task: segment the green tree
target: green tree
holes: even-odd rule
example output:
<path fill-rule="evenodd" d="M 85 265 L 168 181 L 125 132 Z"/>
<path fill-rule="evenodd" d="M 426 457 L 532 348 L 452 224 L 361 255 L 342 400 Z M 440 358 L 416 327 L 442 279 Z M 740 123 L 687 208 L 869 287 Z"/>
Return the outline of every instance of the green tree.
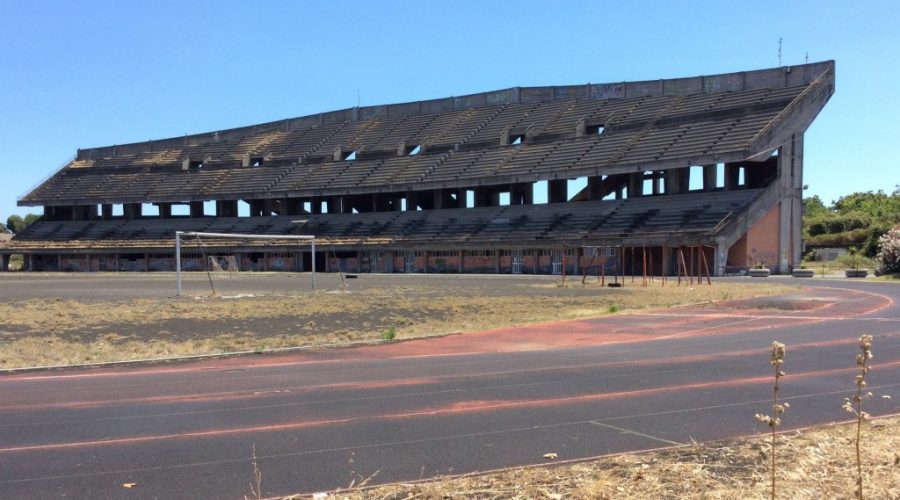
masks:
<path fill-rule="evenodd" d="M 17 234 L 21 232 L 31 224 L 40 218 L 40 215 L 28 213 L 24 218 L 18 215 L 12 215 L 7 218 L 6 228 L 10 231 Z"/>
<path fill-rule="evenodd" d="M 803 199 L 804 215 L 808 217 L 814 217 L 826 215 L 830 212 L 817 194 L 814 197 Z"/>

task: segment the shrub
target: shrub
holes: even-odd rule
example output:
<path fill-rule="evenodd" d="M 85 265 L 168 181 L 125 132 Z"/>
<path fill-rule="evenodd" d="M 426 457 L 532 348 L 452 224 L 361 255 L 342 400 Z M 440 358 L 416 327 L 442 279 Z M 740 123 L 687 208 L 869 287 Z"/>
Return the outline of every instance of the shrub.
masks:
<path fill-rule="evenodd" d="M 877 255 L 877 259 L 880 263 L 882 271 L 886 273 L 896 273 L 900 272 L 900 225 L 898 225 L 879 238 L 879 250 Z"/>

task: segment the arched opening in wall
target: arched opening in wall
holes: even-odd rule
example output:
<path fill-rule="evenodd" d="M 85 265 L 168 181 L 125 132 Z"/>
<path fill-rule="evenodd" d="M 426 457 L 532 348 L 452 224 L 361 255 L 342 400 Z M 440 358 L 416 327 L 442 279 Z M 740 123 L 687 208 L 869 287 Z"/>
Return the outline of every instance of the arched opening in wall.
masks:
<path fill-rule="evenodd" d="M 217 209 L 217 205 L 215 201 L 203 201 L 203 209 L 204 215 L 209 216 L 218 216 Z"/>
<path fill-rule="evenodd" d="M 150 203 L 142 203 L 141 206 L 141 215 L 144 217 L 159 217 L 160 215 L 159 207 L 157 205 Z"/>
<path fill-rule="evenodd" d="M 691 166 L 689 169 L 689 191 L 699 191 L 703 189 L 703 168 L 699 166 Z"/>
<path fill-rule="evenodd" d="M 190 216 L 190 209 L 188 204 L 182 203 L 173 203 L 172 206 L 171 213 L 173 217 L 186 217 Z"/>
<path fill-rule="evenodd" d="M 533 184 L 533 204 L 546 204 L 547 202 L 548 182 L 544 180 L 538 181 Z"/>
<path fill-rule="evenodd" d="M 249 203 L 244 200 L 238 200 L 237 205 L 237 209 L 238 217 L 250 217 L 250 207 Z"/>

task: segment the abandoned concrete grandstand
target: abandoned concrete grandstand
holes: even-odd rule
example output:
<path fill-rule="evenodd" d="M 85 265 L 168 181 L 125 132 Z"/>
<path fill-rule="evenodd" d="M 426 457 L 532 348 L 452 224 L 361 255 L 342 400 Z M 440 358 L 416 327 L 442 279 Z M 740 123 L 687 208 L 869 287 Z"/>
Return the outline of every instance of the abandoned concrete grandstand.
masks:
<path fill-rule="evenodd" d="M 79 150 L 77 157 L 18 201 L 20 206 L 43 206 L 44 216 L 0 249 L 6 271 L 10 254 L 23 254 L 27 270 L 174 270 L 174 232 L 182 231 L 315 235 L 319 241 L 318 271 L 405 272 L 598 273 L 603 254 L 622 269 L 639 265 L 627 249 L 636 247 L 649 256 L 652 274 L 675 273 L 678 247 L 702 248 L 714 275 L 759 264 L 784 273 L 800 260 L 803 134 L 834 92 L 834 61 L 701 77 L 634 82 L 511 89 L 444 99 L 348 109 L 229 130 L 147 142 Z M 294 241 L 250 240 L 237 245 L 210 246 L 209 252 L 236 254 L 243 270 L 309 270 L 309 248 Z M 198 252 L 187 255 L 186 268 L 202 268 Z"/>

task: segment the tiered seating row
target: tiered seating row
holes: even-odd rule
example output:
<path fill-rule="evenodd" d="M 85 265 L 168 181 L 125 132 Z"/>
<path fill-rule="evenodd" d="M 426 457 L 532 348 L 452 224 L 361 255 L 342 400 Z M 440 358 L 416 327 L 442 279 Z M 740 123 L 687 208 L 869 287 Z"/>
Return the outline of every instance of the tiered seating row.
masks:
<path fill-rule="evenodd" d="M 447 113 L 324 125 L 290 132 L 268 132 L 234 142 L 224 142 L 96 160 L 89 167 L 84 160 L 62 171 L 24 198 L 28 202 L 50 204 L 59 200 L 93 200 L 153 201 L 155 195 L 162 198 L 207 199 L 244 194 L 320 191 L 345 187 L 383 187 L 431 181 L 440 182 L 504 175 L 562 172 L 584 164 L 602 166 L 653 161 L 744 150 L 750 140 L 779 114 L 780 107 L 801 93 L 803 86 L 783 89 L 671 97 L 667 96 L 616 100 L 579 100 L 510 104 Z M 410 148 L 419 145 L 444 146 L 415 156 L 365 159 L 366 152 L 379 151 L 394 154 L 403 140 Z M 517 134 L 528 132 L 529 138 L 554 137 L 553 142 L 500 146 L 500 136 L 504 130 Z M 573 137 L 577 122 L 584 119 L 592 124 L 604 123 L 610 130 L 599 136 Z M 343 161 L 332 161 L 335 150 L 362 152 L 352 169 Z M 245 154 L 266 159 L 261 167 L 237 167 Z M 185 155 L 196 161 L 213 158 L 200 169 L 181 170 Z M 695 118 L 665 126 L 654 126 L 657 119 Z M 449 147 L 468 143 L 482 146 L 476 149 Z M 726 111 L 726 115 L 704 117 L 704 113 Z"/>
<path fill-rule="evenodd" d="M 731 213 L 743 210 L 762 190 L 740 190 L 736 191 L 645 197 L 620 200 L 419 211 L 232 218 L 187 218 L 60 222 L 39 220 L 14 239 L 12 245 L 24 248 L 38 246 L 52 248 L 56 242 L 112 240 L 132 242 L 124 246 L 142 247 L 148 245 L 148 241 L 171 242 L 176 230 L 260 234 L 313 234 L 333 244 L 365 244 L 372 241 L 414 245 L 481 244 L 515 241 L 519 245 L 533 242 L 631 236 L 654 232 L 709 231 Z"/>

